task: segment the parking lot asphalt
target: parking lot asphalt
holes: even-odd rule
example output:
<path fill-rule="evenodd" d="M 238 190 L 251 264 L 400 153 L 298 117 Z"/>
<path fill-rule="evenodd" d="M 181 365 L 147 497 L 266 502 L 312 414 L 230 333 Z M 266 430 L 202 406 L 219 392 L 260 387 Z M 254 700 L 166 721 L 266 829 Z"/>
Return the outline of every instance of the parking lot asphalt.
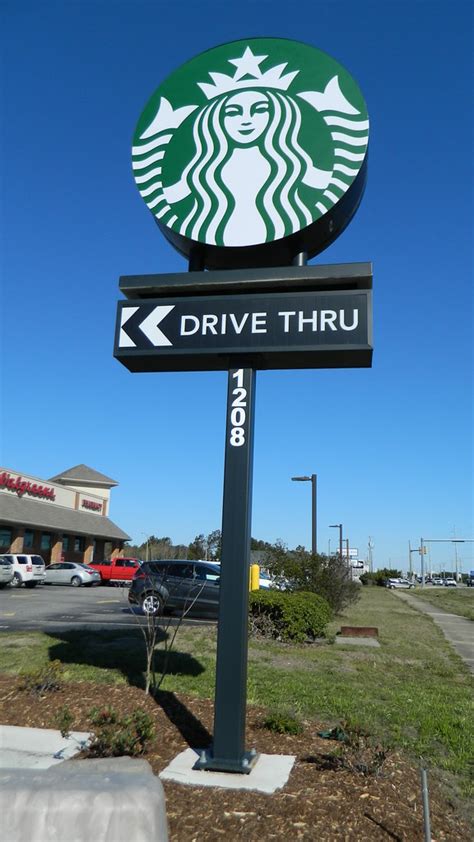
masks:
<path fill-rule="evenodd" d="M 51 631 L 63 631 L 67 629 L 84 627 L 91 628 L 131 628 L 145 621 L 140 609 L 130 606 L 128 602 L 128 588 L 103 586 L 88 588 L 76 588 L 65 586 L 38 585 L 35 589 L 15 589 L 7 588 L 0 591 L 0 631 L 30 630 Z M 183 622 L 189 625 L 215 624 L 215 620 L 188 616 Z M 179 618 L 171 619 L 171 623 L 179 622 Z"/>

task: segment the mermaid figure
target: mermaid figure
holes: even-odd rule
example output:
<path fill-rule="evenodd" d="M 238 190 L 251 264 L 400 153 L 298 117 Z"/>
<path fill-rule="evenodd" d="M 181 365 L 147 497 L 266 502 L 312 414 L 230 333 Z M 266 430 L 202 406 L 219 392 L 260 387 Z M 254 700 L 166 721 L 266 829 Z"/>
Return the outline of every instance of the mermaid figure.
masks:
<path fill-rule="evenodd" d="M 216 99 L 199 112 L 194 122 L 193 133 L 195 153 L 178 182 L 162 190 L 170 206 L 192 194 L 196 197 L 193 206 L 180 227 L 180 233 L 194 240 L 204 240 L 209 243 L 222 243 L 226 246 L 244 246 L 281 238 L 312 223 L 311 213 L 297 192 L 300 181 L 322 191 L 328 186 L 333 172 L 316 168 L 309 156 L 298 142 L 301 117 L 299 106 L 292 98 L 279 92 L 250 89 Z"/>

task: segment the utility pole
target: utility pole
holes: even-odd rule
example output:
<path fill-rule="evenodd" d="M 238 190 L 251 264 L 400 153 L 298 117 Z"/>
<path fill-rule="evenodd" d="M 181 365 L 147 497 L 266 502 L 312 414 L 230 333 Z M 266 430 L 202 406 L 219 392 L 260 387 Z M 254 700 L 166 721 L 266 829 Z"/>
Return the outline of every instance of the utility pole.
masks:
<path fill-rule="evenodd" d="M 369 565 L 369 570 L 372 574 L 373 570 L 373 559 L 372 550 L 374 546 L 372 542 L 371 536 L 369 536 L 368 545 Z"/>
<path fill-rule="evenodd" d="M 409 569 L 410 577 L 413 578 L 413 573 L 412 554 L 416 553 L 420 554 L 420 550 L 419 548 L 413 549 L 411 547 L 411 543 L 409 540 Z"/>

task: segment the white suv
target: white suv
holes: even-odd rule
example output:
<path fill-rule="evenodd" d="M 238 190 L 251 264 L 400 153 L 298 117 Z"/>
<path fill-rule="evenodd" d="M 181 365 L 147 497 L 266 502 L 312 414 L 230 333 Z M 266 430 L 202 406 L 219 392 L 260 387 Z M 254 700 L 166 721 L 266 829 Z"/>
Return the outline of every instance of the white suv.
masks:
<path fill-rule="evenodd" d="M 45 563 L 42 557 L 38 555 L 18 554 L 5 554 L 0 557 L 12 563 L 14 575 L 10 587 L 21 587 L 22 584 L 29 588 L 34 588 L 39 583 L 45 582 Z"/>

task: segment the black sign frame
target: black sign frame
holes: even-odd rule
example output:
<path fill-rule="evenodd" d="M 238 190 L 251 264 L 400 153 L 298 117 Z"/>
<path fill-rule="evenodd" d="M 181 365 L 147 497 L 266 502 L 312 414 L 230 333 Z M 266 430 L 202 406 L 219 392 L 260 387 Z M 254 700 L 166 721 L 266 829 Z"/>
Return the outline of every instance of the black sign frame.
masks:
<path fill-rule="evenodd" d="M 333 276 L 328 279 L 311 277 L 307 267 L 293 268 L 286 273 L 279 272 L 274 281 L 276 288 L 271 289 L 271 273 L 260 279 L 238 272 L 223 285 L 220 279 L 211 280 L 207 276 L 221 273 L 188 273 L 200 276 L 187 282 L 184 294 L 178 295 L 180 287 L 170 282 L 170 276 L 152 276 L 155 280 L 147 285 L 141 279 L 128 280 L 128 290 L 133 302 L 118 302 L 114 356 L 132 372 L 228 370 L 238 365 L 258 370 L 279 369 L 353 367 L 370 367 L 372 359 L 372 310 L 371 275 L 367 271 L 350 282 L 346 273 L 345 283 Z M 348 330 L 345 314 L 338 325 L 323 322 L 323 313 L 345 313 L 345 308 L 357 313 L 357 328 Z M 203 323 L 212 317 L 217 327 Z M 292 290 L 293 281 L 299 289 Z M 176 328 L 181 318 L 181 329 Z M 318 316 L 322 319 L 318 329 Z"/>

